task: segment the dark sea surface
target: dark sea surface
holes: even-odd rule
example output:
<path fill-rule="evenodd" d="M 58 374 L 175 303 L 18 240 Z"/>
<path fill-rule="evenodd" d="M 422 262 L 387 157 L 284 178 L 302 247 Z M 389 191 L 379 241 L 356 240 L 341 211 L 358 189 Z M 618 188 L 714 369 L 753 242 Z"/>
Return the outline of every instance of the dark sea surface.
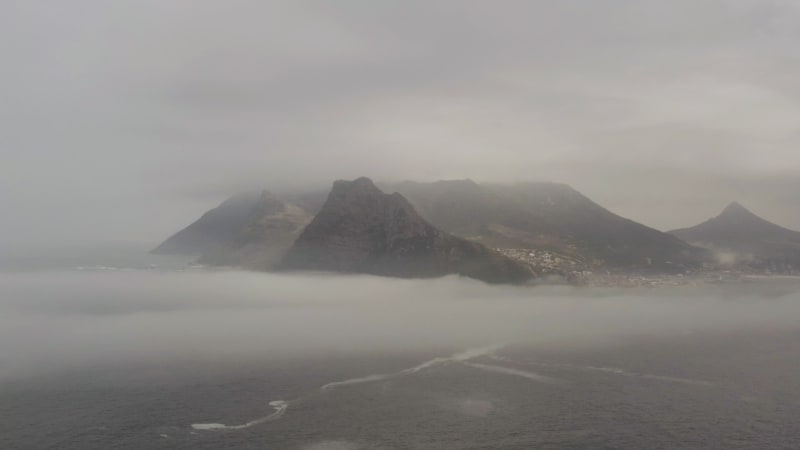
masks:
<path fill-rule="evenodd" d="M 450 449 L 640 449 L 645 448 L 800 449 L 800 308 L 795 280 L 762 281 L 739 286 L 696 287 L 673 291 L 600 291 L 535 288 L 494 288 L 456 278 L 420 282 L 354 277 L 294 277 L 220 271 L 111 267 L 0 273 L 0 449 Z"/>

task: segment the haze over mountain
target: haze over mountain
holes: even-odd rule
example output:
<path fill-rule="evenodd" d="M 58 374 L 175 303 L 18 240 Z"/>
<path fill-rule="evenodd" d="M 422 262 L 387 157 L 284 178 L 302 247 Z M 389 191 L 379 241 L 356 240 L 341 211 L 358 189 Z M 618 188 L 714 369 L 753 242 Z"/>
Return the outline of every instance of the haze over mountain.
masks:
<path fill-rule="evenodd" d="M 267 191 L 259 193 L 245 193 L 234 196 L 203 215 L 196 221 L 166 240 L 152 251 L 155 253 L 196 255 L 200 256 L 199 262 L 216 265 L 232 265 L 264 270 L 273 268 L 314 215 L 294 203 L 279 198 Z"/>
<path fill-rule="evenodd" d="M 362 210 L 354 220 L 376 221 L 387 210 L 414 210 L 407 213 L 445 232 L 493 248 L 546 251 L 575 262 L 573 270 L 597 268 L 628 271 L 683 272 L 699 266 L 710 258 L 707 251 L 690 245 L 673 236 L 621 217 L 600 206 L 567 185 L 554 183 L 479 184 L 469 180 L 448 180 L 429 183 L 407 182 L 382 185 L 386 191 L 399 193 L 401 200 L 395 199 L 388 205 L 383 193 L 364 178 L 352 185 L 370 201 L 360 202 Z M 344 182 L 337 182 L 327 199 L 322 192 L 283 193 L 278 196 L 266 192 L 257 197 L 250 193 L 233 197 L 169 239 L 154 251 L 165 253 L 201 254 L 200 263 L 241 266 L 265 270 L 273 269 L 323 203 L 329 206 L 320 210 L 329 218 L 316 220 L 315 226 L 306 237 L 322 240 L 326 231 L 335 234 L 343 231 L 320 225 L 334 216 L 342 216 L 342 209 L 353 205 L 335 207 L 337 198 L 343 197 Z M 307 269 L 318 263 L 337 271 L 332 262 L 324 264 L 307 260 L 303 264 Z"/>
<path fill-rule="evenodd" d="M 0 45 L 4 59 L 0 159 L 0 203 L 4 212 L 0 246 L 56 245 L 106 241 L 153 242 L 194 219 L 199 212 L 235 193 L 267 186 L 275 192 L 361 176 L 392 182 L 466 177 L 483 182 L 545 180 L 566 182 L 613 212 L 664 231 L 703 221 L 716 206 L 735 197 L 794 230 L 800 227 L 800 156 L 797 120 L 800 114 L 800 65 L 797 61 L 800 5 L 796 0 L 546 1 L 493 2 L 470 0 L 379 2 L 344 0 L 331 3 L 188 0 L 76 0 L 72 2 L 4 1 L 0 7 Z"/>
<path fill-rule="evenodd" d="M 399 193 L 387 194 L 378 189 L 369 178 L 360 178 L 353 181 L 336 180 L 324 205 L 287 253 L 281 265 L 281 269 L 319 270 L 352 273 L 364 273 L 403 277 L 434 277 L 450 274 L 457 274 L 494 283 L 516 283 L 526 281 L 534 276 L 529 267 L 489 249 L 478 243 L 465 240 L 441 231 L 422 218 L 408 201 Z"/>
<path fill-rule="evenodd" d="M 206 212 L 197 220 L 170 237 L 153 250 L 153 253 L 166 254 L 201 254 L 212 249 L 221 243 L 230 242 L 236 239 L 258 201 L 260 193 L 256 192 L 248 192 L 235 195 L 227 199 L 218 206 Z"/>
<path fill-rule="evenodd" d="M 568 185 L 556 183 L 479 184 L 469 180 L 453 180 L 430 183 L 405 182 L 389 186 L 407 197 L 431 223 L 455 234 L 475 240 L 494 247 L 514 247 L 544 249 L 579 258 L 589 265 L 615 268 L 678 271 L 691 267 L 697 267 L 706 256 L 705 252 L 693 247 L 670 235 L 619 216 L 602 207 Z"/>
<path fill-rule="evenodd" d="M 794 269 L 800 267 L 800 232 L 781 227 L 756 215 L 737 202 L 732 202 L 719 215 L 693 227 L 674 230 L 670 233 L 688 242 L 714 250 L 722 262 L 730 264 L 743 264 L 783 272 L 790 272 Z"/>

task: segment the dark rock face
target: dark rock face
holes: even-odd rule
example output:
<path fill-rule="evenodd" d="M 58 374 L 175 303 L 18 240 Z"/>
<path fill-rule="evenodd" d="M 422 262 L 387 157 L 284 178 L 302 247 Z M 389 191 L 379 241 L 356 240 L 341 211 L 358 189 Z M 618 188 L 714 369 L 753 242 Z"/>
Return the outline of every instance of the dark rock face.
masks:
<path fill-rule="evenodd" d="M 631 270 L 678 271 L 699 266 L 710 257 L 706 251 L 692 246 L 673 236 L 621 217 L 600 206 L 567 185 L 555 183 L 480 184 L 469 180 L 451 180 L 432 183 L 406 182 L 389 186 L 408 198 L 418 211 L 434 225 L 454 234 L 495 247 L 543 249 L 577 257 L 593 265 Z"/>
<path fill-rule="evenodd" d="M 720 215 L 694 227 L 676 230 L 669 232 L 682 239 L 716 251 L 731 264 L 744 264 L 779 272 L 792 272 L 800 270 L 800 232 L 787 229 L 763 219 L 754 214 L 738 203 L 734 202 L 725 208 Z"/>
<path fill-rule="evenodd" d="M 450 274 L 458 274 L 494 283 L 520 283 L 532 278 L 533 274 L 527 266 L 505 257 L 477 243 L 461 239 L 441 231 L 423 219 L 403 196 L 397 193 L 386 194 L 380 190 L 366 177 L 352 181 L 336 181 L 322 209 L 305 229 L 285 257 L 281 266 L 285 269 L 316 270 L 371 274 L 404 277 L 434 277 Z"/>

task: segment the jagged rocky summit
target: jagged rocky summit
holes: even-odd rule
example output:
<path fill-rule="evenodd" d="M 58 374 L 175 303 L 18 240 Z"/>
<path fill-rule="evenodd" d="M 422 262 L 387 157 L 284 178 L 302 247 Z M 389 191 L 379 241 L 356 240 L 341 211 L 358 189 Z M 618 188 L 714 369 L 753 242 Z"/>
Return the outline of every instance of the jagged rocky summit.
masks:
<path fill-rule="evenodd" d="M 399 193 L 385 194 L 369 178 L 360 178 L 353 181 L 336 181 L 320 211 L 302 232 L 284 258 L 279 267 L 285 270 L 312 270 L 370 274 L 401 277 L 435 277 L 451 274 L 457 274 L 493 283 L 521 283 L 533 278 L 533 273 L 528 266 L 504 256 L 476 242 L 472 242 L 441 231 L 420 216 L 412 205 Z"/>

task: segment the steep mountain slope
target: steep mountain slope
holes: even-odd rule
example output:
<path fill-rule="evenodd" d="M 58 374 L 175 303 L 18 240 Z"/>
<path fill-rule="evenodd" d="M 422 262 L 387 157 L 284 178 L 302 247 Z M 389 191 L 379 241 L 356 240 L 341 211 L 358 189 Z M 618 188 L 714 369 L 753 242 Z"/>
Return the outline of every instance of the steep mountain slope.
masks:
<path fill-rule="evenodd" d="M 217 207 L 206 212 L 196 221 L 167 239 L 151 252 L 159 254 L 173 254 L 200 255 L 212 250 L 220 245 L 230 243 L 238 237 L 243 226 L 249 219 L 261 196 L 260 192 L 249 192 L 236 195 L 224 201 Z"/>
<path fill-rule="evenodd" d="M 724 262 L 744 264 L 780 271 L 791 271 L 800 268 L 800 232 L 790 230 L 765 220 L 754 214 L 738 203 L 734 202 L 728 206 L 717 216 L 694 227 L 676 230 L 669 232 L 684 240 L 716 251 Z"/>
<path fill-rule="evenodd" d="M 195 222 L 166 241 L 153 251 L 159 253 L 200 254 L 199 262 L 214 265 L 232 265 L 264 270 L 272 268 L 281 259 L 305 226 L 310 222 L 312 215 L 302 208 L 292 203 L 283 200 L 266 191 L 259 194 L 244 194 L 232 197 L 224 202 L 218 207 L 208 212 Z"/>
<path fill-rule="evenodd" d="M 441 231 L 422 218 L 401 194 L 385 194 L 366 177 L 352 181 L 336 181 L 323 207 L 302 233 L 285 257 L 281 266 L 285 269 L 317 270 L 384 275 L 402 277 L 435 277 L 453 273 L 495 283 L 520 283 L 534 276 L 528 267 L 488 249 L 481 244 L 456 237 Z"/>
<path fill-rule="evenodd" d="M 253 269 L 266 270 L 273 269 L 313 217 L 310 213 L 295 204 L 284 201 L 265 191 L 253 209 L 234 240 L 218 246 L 202 255 L 199 262 L 206 264 L 240 266 Z"/>
<path fill-rule="evenodd" d="M 621 217 L 606 210 L 567 185 L 552 183 L 480 184 L 468 180 L 452 180 L 429 183 L 406 182 L 381 186 L 387 191 L 398 192 L 408 200 L 425 220 L 445 232 L 492 247 L 524 249 L 551 252 L 576 263 L 575 267 L 668 272 L 679 272 L 697 267 L 703 262 L 711 261 L 711 252 L 690 245 L 673 236 Z M 242 265 L 259 268 L 271 268 L 329 196 L 325 193 L 310 191 L 283 193 L 277 197 L 262 198 L 262 194 L 247 194 L 233 197 L 158 247 L 155 252 L 203 254 L 201 261 L 209 264 Z"/>
<path fill-rule="evenodd" d="M 429 183 L 406 182 L 389 186 L 408 198 L 432 224 L 455 234 L 495 247 L 511 247 L 544 249 L 580 258 L 590 265 L 630 269 L 636 268 L 664 271 L 678 271 L 697 266 L 707 257 L 707 252 L 689 245 L 675 237 L 611 213 L 567 185 L 554 183 L 480 184 L 468 180 L 454 180 Z"/>

